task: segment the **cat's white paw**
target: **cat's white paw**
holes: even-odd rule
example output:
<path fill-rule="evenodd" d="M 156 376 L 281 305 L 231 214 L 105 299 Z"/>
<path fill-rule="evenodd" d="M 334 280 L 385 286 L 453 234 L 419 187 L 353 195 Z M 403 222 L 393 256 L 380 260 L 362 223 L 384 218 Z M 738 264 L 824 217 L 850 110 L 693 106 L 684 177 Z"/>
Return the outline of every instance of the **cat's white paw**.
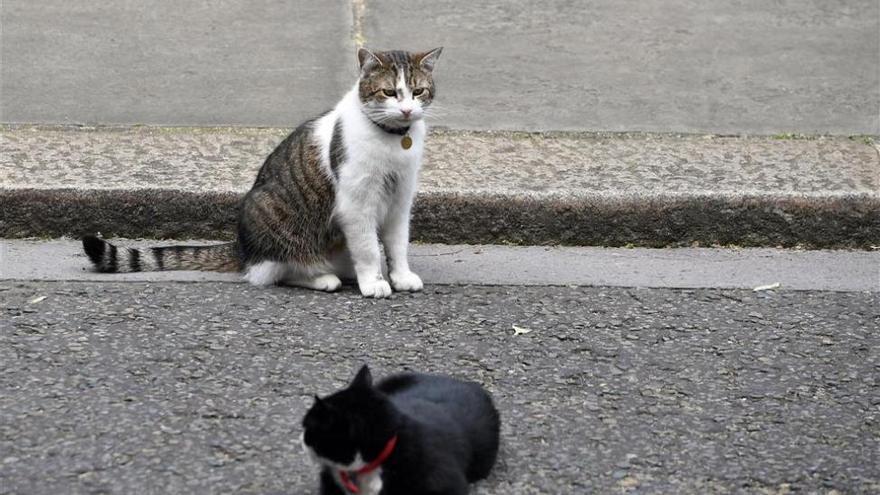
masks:
<path fill-rule="evenodd" d="M 313 289 L 322 291 L 331 292 L 338 290 L 342 285 L 341 279 L 334 274 L 325 274 L 317 277 L 312 280 L 312 285 Z"/>
<path fill-rule="evenodd" d="M 282 281 L 287 285 L 307 288 L 309 289 L 330 292 L 338 290 L 342 285 L 341 280 L 334 274 L 322 274 L 312 278 L 296 277 L 288 277 Z"/>
<path fill-rule="evenodd" d="M 392 272 L 390 275 L 391 283 L 395 291 L 404 291 L 415 292 L 423 290 L 423 283 L 420 277 L 412 271 L 408 271 L 404 272 Z"/>
<path fill-rule="evenodd" d="M 359 282 L 359 287 L 361 292 L 364 297 L 383 298 L 389 297 L 392 292 L 391 287 L 387 281 L 379 279 L 381 280 L 377 280 L 363 283 Z"/>

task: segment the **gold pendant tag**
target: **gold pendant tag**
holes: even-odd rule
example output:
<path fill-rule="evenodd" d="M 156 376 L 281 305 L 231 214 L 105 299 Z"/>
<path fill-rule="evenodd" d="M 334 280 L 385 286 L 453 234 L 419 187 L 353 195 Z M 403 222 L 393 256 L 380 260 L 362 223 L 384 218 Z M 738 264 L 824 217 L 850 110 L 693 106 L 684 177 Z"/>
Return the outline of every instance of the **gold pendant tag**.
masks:
<path fill-rule="evenodd" d="M 412 140 L 410 136 L 406 135 L 401 139 L 401 145 L 404 150 L 407 150 L 411 148 L 412 144 Z"/>

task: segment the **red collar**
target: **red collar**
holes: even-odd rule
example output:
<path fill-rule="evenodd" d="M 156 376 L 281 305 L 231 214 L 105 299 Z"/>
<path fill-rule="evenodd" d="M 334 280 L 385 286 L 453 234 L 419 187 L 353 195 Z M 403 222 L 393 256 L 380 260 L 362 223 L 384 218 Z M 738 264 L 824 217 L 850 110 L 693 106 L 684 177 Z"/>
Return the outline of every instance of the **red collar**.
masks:
<path fill-rule="evenodd" d="M 396 445 L 398 438 L 396 434 L 388 441 L 380 454 L 371 462 L 365 466 L 353 472 L 356 477 L 369 473 L 379 468 L 391 455 Z M 344 470 L 339 470 L 339 476 L 344 487 L 348 492 L 358 494 L 360 490 L 357 484 L 352 481 L 349 472 Z"/>

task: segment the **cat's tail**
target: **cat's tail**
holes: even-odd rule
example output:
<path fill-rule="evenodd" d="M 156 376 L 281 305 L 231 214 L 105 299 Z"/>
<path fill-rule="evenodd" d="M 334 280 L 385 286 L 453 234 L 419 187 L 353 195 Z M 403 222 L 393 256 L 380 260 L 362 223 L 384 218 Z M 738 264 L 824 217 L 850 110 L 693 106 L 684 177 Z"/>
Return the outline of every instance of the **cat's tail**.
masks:
<path fill-rule="evenodd" d="M 141 248 L 137 249 L 117 247 L 104 240 L 92 235 L 82 237 L 84 251 L 93 263 L 97 271 L 106 273 L 179 270 L 190 270 L 232 272 L 242 270 L 235 243 L 200 246 L 174 246 Z"/>

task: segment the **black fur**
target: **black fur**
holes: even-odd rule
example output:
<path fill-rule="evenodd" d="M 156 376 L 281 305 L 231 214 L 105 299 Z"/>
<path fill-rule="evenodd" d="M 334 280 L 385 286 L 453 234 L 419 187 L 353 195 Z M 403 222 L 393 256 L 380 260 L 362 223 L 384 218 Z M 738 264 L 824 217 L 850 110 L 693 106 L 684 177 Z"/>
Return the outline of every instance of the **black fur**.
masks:
<path fill-rule="evenodd" d="M 140 252 L 135 249 L 129 249 L 129 267 L 131 272 L 139 272 L 143 269 L 140 261 Z"/>
<path fill-rule="evenodd" d="M 113 245 L 108 243 L 109 251 L 106 262 L 106 272 L 114 273 L 118 271 L 118 258 L 117 247 Z"/>
<path fill-rule="evenodd" d="M 394 172 L 389 172 L 384 176 L 383 181 L 383 189 L 386 195 L 390 196 L 394 195 L 398 186 L 398 182 L 399 180 L 398 175 Z"/>
<path fill-rule="evenodd" d="M 359 452 L 366 463 L 375 459 L 393 436 L 398 435 L 398 442 L 390 457 L 382 464 L 383 495 L 409 494 L 462 495 L 468 493 L 468 483 L 487 477 L 495 462 L 499 445 L 500 417 L 488 393 L 477 384 L 442 376 L 412 373 L 394 375 L 373 386 L 369 369 L 365 365 L 347 388 L 322 399 L 318 398 L 303 420 L 305 444 L 322 458 L 343 465 L 350 464 Z M 335 480 L 334 472 L 324 466 L 320 478 L 322 495 L 337 495 L 346 493 Z"/>
<path fill-rule="evenodd" d="M 106 242 L 99 238 L 93 235 L 85 235 L 82 239 L 83 248 L 90 260 L 97 266 L 102 264 Z"/>
<path fill-rule="evenodd" d="M 153 253 L 154 257 L 159 270 L 164 270 L 164 253 L 165 249 L 157 247 L 155 248 L 151 248 L 151 252 Z"/>
<path fill-rule="evenodd" d="M 335 123 L 333 133 L 331 138 L 329 154 L 331 170 L 336 177 L 338 177 L 338 169 L 345 160 L 346 156 L 342 135 L 342 120 L 338 119 Z"/>

